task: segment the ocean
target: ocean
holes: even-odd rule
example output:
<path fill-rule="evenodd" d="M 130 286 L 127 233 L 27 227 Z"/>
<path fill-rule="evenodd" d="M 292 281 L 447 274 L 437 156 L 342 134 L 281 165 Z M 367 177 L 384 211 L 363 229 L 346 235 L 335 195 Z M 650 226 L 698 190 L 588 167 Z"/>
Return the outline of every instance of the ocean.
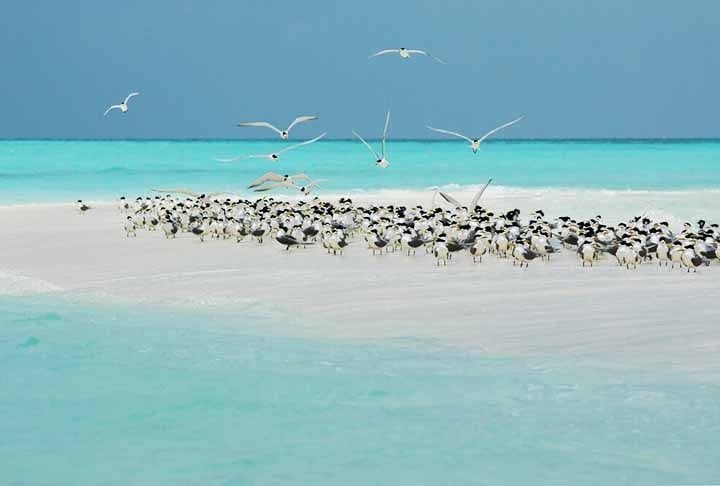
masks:
<path fill-rule="evenodd" d="M 257 335 L 263 317 L 80 302 L 68 296 L 0 297 L 0 439 L 0 483 L 29 485 L 288 484 L 338 485 L 539 484 L 565 485 L 710 484 L 720 481 L 720 386 L 657 373 L 583 368 L 564 358 L 502 359 L 469 354 L 412 338 L 369 343 L 295 339 Z"/>
<path fill-rule="evenodd" d="M 1 267 L 0 307 L 0 484 L 37 485 L 279 484 L 348 485 L 526 484 L 555 485 L 720 484 L 720 384 L 686 373 L 615 366 L 612 370 L 579 365 L 568 352 L 521 358 L 462 351 L 436 340 L 416 338 L 360 340 L 282 337 L 280 316 L 203 306 L 167 307 L 113 299 L 112 290 L 91 298 Z M 720 141 L 489 141 L 476 156 L 459 141 L 388 141 L 389 169 L 381 170 L 358 141 L 325 141 L 284 154 L 278 163 L 255 159 L 223 165 L 212 158 L 275 151 L 288 144 L 279 141 L 0 141 L 0 205 L 102 201 L 148 194 L 151 188 L 185 187 L 198 192 L 227 190 L 248 196 L 247 183 L 269 170 L 326 179 L 316 195 L 405 196 L 429 201 L 432 187 L 441 186 L 458 195 L 493 178 L 493 191 L 528 195 L 529 206 L 594 215 L 600 205 L 614 215 L 647 208 L 676 223 L 702 216 L 716 222 L 720 189 Z M 27 259 L 35 258 L 31 237 L 5 228 L 14 242 L 28 238 Z M 72 213 L 73 221 L 93 229 L 94 216 Z M 110 279 L 124 272 L 109 262 L 98 262 Z M 318 271 L 309 270 L 302 278 L 314 278 Z"/>
<path fill-rule="evenodd" d="M 132 197 L 148 193 L 150 189 L 184 187 L 201 192 L 228 191 L 245 194 L 248 183 L 269 170 L 284 174 L 306 173 L 312 179 L 327 179 L 316 194 L 332 195 L 395 190 L 426 191 L 433 186 L 476 186 L 493 177 L 493 187 L 520 188 L 672 191 L 720 188 L 720 141 L 627 140 L 569 141 L 517 141 L 491 140 L 484 143 L 479 153 L 473 154 L 463 141 L 388 141 L 388 156 L 392 166 L 387 171 L 375 167 L 373 158 L 360 142 L 353 140 L 322 141 L 281 155 L 279 162 L 264 160 L 243 160 L 231 163 L 218 163 L 214 158 L 276 151 L 298 140 L 287 142 L 276 140 L 254 141 L 21 141 L 0 141 L 0 204 L 72 202 L 76 200 L 115 200 L 121 196 Z"/>

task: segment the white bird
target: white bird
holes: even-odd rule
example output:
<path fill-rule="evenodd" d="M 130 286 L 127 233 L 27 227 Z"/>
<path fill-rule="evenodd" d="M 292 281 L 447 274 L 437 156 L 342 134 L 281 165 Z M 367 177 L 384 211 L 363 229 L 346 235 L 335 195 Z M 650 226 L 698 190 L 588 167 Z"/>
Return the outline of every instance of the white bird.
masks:
<path fill-rule="evenodd" d="M 486 184 L 477 192 L 471 201 L 470 205 L 468 208 L 469 211 L 473 211 L 477 205 L 481 197 L 489 185 L 492 181 L 491 177 Z M 453 205 L 458 209 L 463 208 L 463 205 L 459 201 L 448 194 L 441 191 L 436 191 L 444 200 Z"/>
<path fill-rule="evenodd" d="M 401 58 L 405 59 L 409 59 L 413 54 L 417 54 L 426 56 L 430 57 L 439 63 L 446 64 L 444 61 L 430 54 L 426 51 L 415 49 L 407 49 L 403 47 L 398 49 L 387 49 L 379 51 L 369 56 L 371 58 L 387 54 L 394 53 L 399 54 Z"/>
<path fill-rule="evenodd" d="M 139 92 L 131 92 L 125 99 L 122 103 L 115 105 L 110 106 L 106 111 L 105 110 L 104 116 L 108 114 L 111 110 L 115 109 L 119 109 L 122 113 L 126 113 L 128 110 L 128 103 L 131 98 L 140 94 Z"/>
<path fill-rule="evenodd" d="M 254 188 L 254 192 L 264 192 L 272 190 L 279 188 L 292 188 L 297 190 L 304 194 L 309 194 L 312 189 L 317 186 L 322 182 L 326 182 L 326 179 L 319 179 L 314 181 L 311 181 L 307 184 L 303 186 L 300 186 L 289 180 L 278 182 L 276 184 L 268 185 L 255 189 Z"/>
<path fill-rule="evenodd" d="M 248 122 L 240 123 L 236 126 L 243 127 L 262 127 L 269 128 L 278 133 L 283 140 L 287 140 L 289 137 L 289 133 L 292 128 L 296 125 L 302 123 L 318 119 L 318 116 L 299 116 L 284 130 L 279 129 L 273 125 L 268 122 Z"/>
<path fill-rule="evenodd" d="M 381 141 L 381 156 L 357 133 L 354 130 L 353 133 L 368 149 L 376 158 L 376 166 L 386 169 L 390 164 L 386 157 L 386 140 L 390 117 L 390 111 L 388 111 Z"/>
<path fill-rule="evenodd" d="M 483 137 L 472 139 L 460 133 L 428 126 L 426 127 L 433 131 L 462 138 L 470 142 L 470 147 L 475 154 L 478 151 L 482 142 L 492 135 L 503 129 L 513 125 L 524 119 L 524 114 L 523 116 L 497 127 L 481 136 Z"/>
<path fill-rule="evenodd" d="M 289 182 L 293 184 L 300 179 L 311 180 L 308 176 L 304 174 L 288 175 L 281 175 L 271 171 L 266 173 L 262 176 L 251 183 L 247 188 L 254 188 L 262 185 L 267 182 Z"/>
<path fill-rule="evenodd" d="M 244 159 L 254 159 L 261 158 L 268 159 L 274 161 L 278 160 L 280 155 L 285 152 L 292 150 L 305 145 L 311 144 L 323 138 L 327 134 L 324 133 L 313 139 L 309 140 L 296 144 L 286 147 L 276 152 L 268 154 L 259 154 L 244 156 L 239 156 L 225 159 L 217 158 L 214 160 L 221 162 L 230 162 L 239 160 Z"/>

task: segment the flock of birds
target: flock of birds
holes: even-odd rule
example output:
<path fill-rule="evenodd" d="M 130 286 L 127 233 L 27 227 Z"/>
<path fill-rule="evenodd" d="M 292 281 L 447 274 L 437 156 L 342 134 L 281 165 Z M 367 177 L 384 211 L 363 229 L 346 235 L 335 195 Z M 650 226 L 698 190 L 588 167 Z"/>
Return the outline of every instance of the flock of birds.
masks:
<path fill-rule="evenodd" d="M 275 152 L 262 154 L 245 154 L 229 157 L 219 157 L 214 159 L 219 162 L 234 162 L 239 160 L 256 159 L 264 159 L 277 162 L 282 154 L 314 143 L 322 139 L 327 133 L 323 133 L 311 139 L 285 147 Z M 477 153 L 483 141 L 492 135 L 521 121 L 525 117 L 520 117 L 503 124 L 476 138 L 472 138 L 458 132 L 428 126 L 428 130 L 463 139 L 467 141 L 473 153 Z M 386 170 L 390 165 L 387 152 L 387 137 L 390 120 L 390 114 L 388 110 L 380 141 L 381 145 L 380 153 L 376 151 L 361 135 L 354 131 L 352 133 L 369 151 L 375 159 L 375 166 Z M 289 140 L 291 130 L 297 125 L 319 119 L 314 115 L 304 115 L 296 118 L 284 129 L 265 121 L 242 122 L 236 126 L 243 127 L 257 127 L 271 129 L 283 140 Z M 381 50 L 371 55 L 370 58 L 391 54 L 397 54 L 402 59 L 408 59 L 415 55 L 425 56 L 445 65 L 445 62 L 424 50 L 401 48 Z M 255 190 L 259 192 L 283 188 L 296 189 L 303 193 L 307 191 L 307 186 L 296 185 L 291 177 L 272 186 L 268 186 Z M 105 116 L 111 111 L 116 109 L 123 113 L 129 110 L 128 101 L 141 93 L 133 92 L 125 98 L 122 103 L 110 106 L 105 112 Z"/>
<path fill-rule="evenodd" d="M 430 208 L 387 205 L 356 205 L 347 197 L 333 203 L 314 198 L 307 200 L 289 201 L 266 198 L 251 200 L 240 198 L 220 198 L 222 193 L 198 194 L 188 191 L 175 191 L 182 194 L 137 198 L 133 201 L 120 198 L 119 210 L 125 217 L 124 229 L 127 237 L 135 237 L 139 230 L 157 231 L 174 240 L 179 234 L 198 238 L 236 241 L 253 240 L 258 244 L 274 241 L 286 250 L 322 246 L 328 254 L 342 255 L 348 246 L 365 247 L 374 255 L 392 252 L 409 256 L 432 254 L 437 265 L 446 265 L 456 254 L 467 253 L 478 263 L 487 255 L 511 259 L 514 265 L 527 267 L 535 260 L 549 260 L 560 251 L 575 251 L 582 265 L 592 267 L 599 261 L 610 258 L 623 268 L 632 269 L 651 261 L 661 266 L 684 268 L 689 272 L 720 259 L 720 230 L 717 224 L 708 224 L 702 220 L 694 224 L 686 223 L 679 233 L 672 232 L 668 223 L 639 216 L 613 226 L 605 224 L 600 215 L 580 222 L 565 216 L 548 221 L 541 209 L 522 219 L 518 209 L 497 215 L 477 204 L 490 181 L 476 195 L 470 205 L 463 205 L 450 195 L 436 190 Z M 435 204 L 438 194 L 450 207 L 440 207 Z M 276 175 L 271 173 L 267 180 L 274 181 Z"/>
<path fill-rule="evenodd" d="M 385 205 L 357 206 L 348 198 L 342 198 L 335 204 L 317 199 L 292 202 L 265 198 L 250 200 L 239 198 L 218 199 L 223 193 L 200 194 L 186 189 L 153 189 L 164 196 L 138 198 L 132 202 L 121 198 L 119 210 L 126 216 L 124 226 L 127 237 L 137 235 L 138 230 L 162 231 L 168 239 L 183 234 L 193 235 L 203 242 L 207 238 L 236 240 L 253 239 L 259 244 L 272 239 L 287 250 L 320 245 L 330 254 L 342 255 L 348 246 L 362 240 L 373 254 L 383 254 L 391 251 L 408 255 L 433 254 L 437 265 L 446 265 L 457 253 L 468 252 L 476 263 L 489 254 L 511 259 L 514 265 L 527 267 L 534 260 L 547 260 L 563 249 L 574 249 L 583 266 L 592 267 L 605 256 L 613 257 L 619 266 L 629 269 L 651 261 L 667 266 L 686 268 L 688 272 L 720 259 L 720 231 L 717 224 L 708 225 L 702 220 L 693 225 L 687 222 L 679 234 L 672 233 L 667 222 L 651 220 L 643 215 L 613 226 L 606 225 L 599 216 L 581 222 L 564 216 L 548 222 L 540 209 L 523 221 L 518 209 L 497 215 L 478 204 L 490 180 L 468 204 L 464 205 L 447 193 L 436 189 L 431 208 Z M 260 193 L 285 188 L 309 195 L 324 179 L 311 180 L 306 174 L 286 175 L 268 172 L 249 184 L 248 188 Z M 429 130 L 465 140 L 474 154 L 488 137 L 521 121 L 525 117 L 518 117 L 491 130 L 480 137 L 472 138 L 458 132 L 427 126 Z M 358 133 L 352 132 L 374 157 L 376 166 L 385 169 L 389 167 L 387 140 L 390 116 L 388 111 L 380 140 L 379 152 Z M 324 133 L 311 139 L 287 146 L 273 153 L 242 155 L 215 160 L 226 162 L 248 159 L 280 160 L 281 154 L 313 144 L 325 137 Z M 266 128 L 273 131 L 283 140 L 289 140 L 291 131 L 297 125 L 319 119 L 314 114 L 296 117 L 284 130 L 266 121 L 243 122 L 237 126 Z M 369 57 L 396 54 L 404 60 L 416 55 L 429 57 L 440 63 L 445 62 L 423 50 L 400 48 L 380 50 Z M 110 106 L 104 115 L 114 110 L 127 113 L 129 101 L 140 93 L 132 92 L 122 103 Z M 442 209 L 435 204 L 438 195 L 451 207 Z M 78 210 L 85 212 L 92 208 L 78 200 Z"/>

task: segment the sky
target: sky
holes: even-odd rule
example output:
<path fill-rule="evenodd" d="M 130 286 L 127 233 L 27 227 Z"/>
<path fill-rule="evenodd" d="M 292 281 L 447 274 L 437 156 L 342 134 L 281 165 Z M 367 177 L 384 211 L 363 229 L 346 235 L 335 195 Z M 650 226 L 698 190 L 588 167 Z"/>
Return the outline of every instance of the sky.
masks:
<path fill-rule="evenodd" d="M 99 0 L 5 1 L 0 18 L 0 98 L 0 138 L 260 138 L 274 135 L 264 129 L 234 127 L 237 122 L 263 120 L 285 126 L 297 115 L 319 115 L 320 120 L 298 128 L 296 138 L 309 138 L 325 130 L 331 138 L 349 138 L 353 129 L 371 138 L 380 134 L 387 109 L 392 111 L 390 138 L 434 138 L 426 124 L 476 135 L 523 114 L 528 118 L 501 135 L 510 138 L 720 138 L 720 123 L 716 115 L 720 98 L 720 2 L 713 0 L 670 1 L 666 0 L 417 0 L 413 1 L 271 0 L 127 0 L 122 2 Z M 369 59 L 371 52 L 393 47 L 420 48 L 448 61 L 443 65 L 419 56 L 404 60 L 392 55 Z M 134 90 L 140 91 L 127 114 L 114 112 L 103 118 L 104 109 Z"/>

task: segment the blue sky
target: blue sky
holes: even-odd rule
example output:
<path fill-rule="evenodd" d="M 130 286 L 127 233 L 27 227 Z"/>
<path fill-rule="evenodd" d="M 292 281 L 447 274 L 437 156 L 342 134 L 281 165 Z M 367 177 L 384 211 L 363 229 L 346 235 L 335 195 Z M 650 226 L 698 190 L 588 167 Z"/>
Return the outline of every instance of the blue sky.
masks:
<path fill-rule="evenodd" d="M 674 1 L 658 0 L 549 0 L 481 1 L 469 0 L 365 1 L 187 0 L 105 1 L 69 0 L 65 2 L 42 0 L 33 2 L 5 2 L 0 19 L 2 109 L 0 116 L 0 137 L 123 138 L 254 138 L 272 135 L 261 129 L 233 127 L 236 122 L 259 119 L 284 124 L 299 114 L 318 114 L 322 119 L 299 129 L 296 137 L 311 137 L 324 130 L 333 138 L 348 138 L 353 128 L 369 136 L 380 133 L 386 108 L 392 108 L 392 137 L 429 137 L 426 124 L 477 134 L 524 113 L 528 119 L 504 133 L 505 137 L 720 137 L 720 124 L 716 118 L 720 97 L 720 2 L 709 0 Z M 443 66 L 423 57 L 404 62 L 396 57 L 368 59 L 369 54 L 385 47 L 424 48 L 449 62 Z M 127 115 L 101 116 L 107 105 L 120 101 L 131 90 L 142 91 Z"/>

